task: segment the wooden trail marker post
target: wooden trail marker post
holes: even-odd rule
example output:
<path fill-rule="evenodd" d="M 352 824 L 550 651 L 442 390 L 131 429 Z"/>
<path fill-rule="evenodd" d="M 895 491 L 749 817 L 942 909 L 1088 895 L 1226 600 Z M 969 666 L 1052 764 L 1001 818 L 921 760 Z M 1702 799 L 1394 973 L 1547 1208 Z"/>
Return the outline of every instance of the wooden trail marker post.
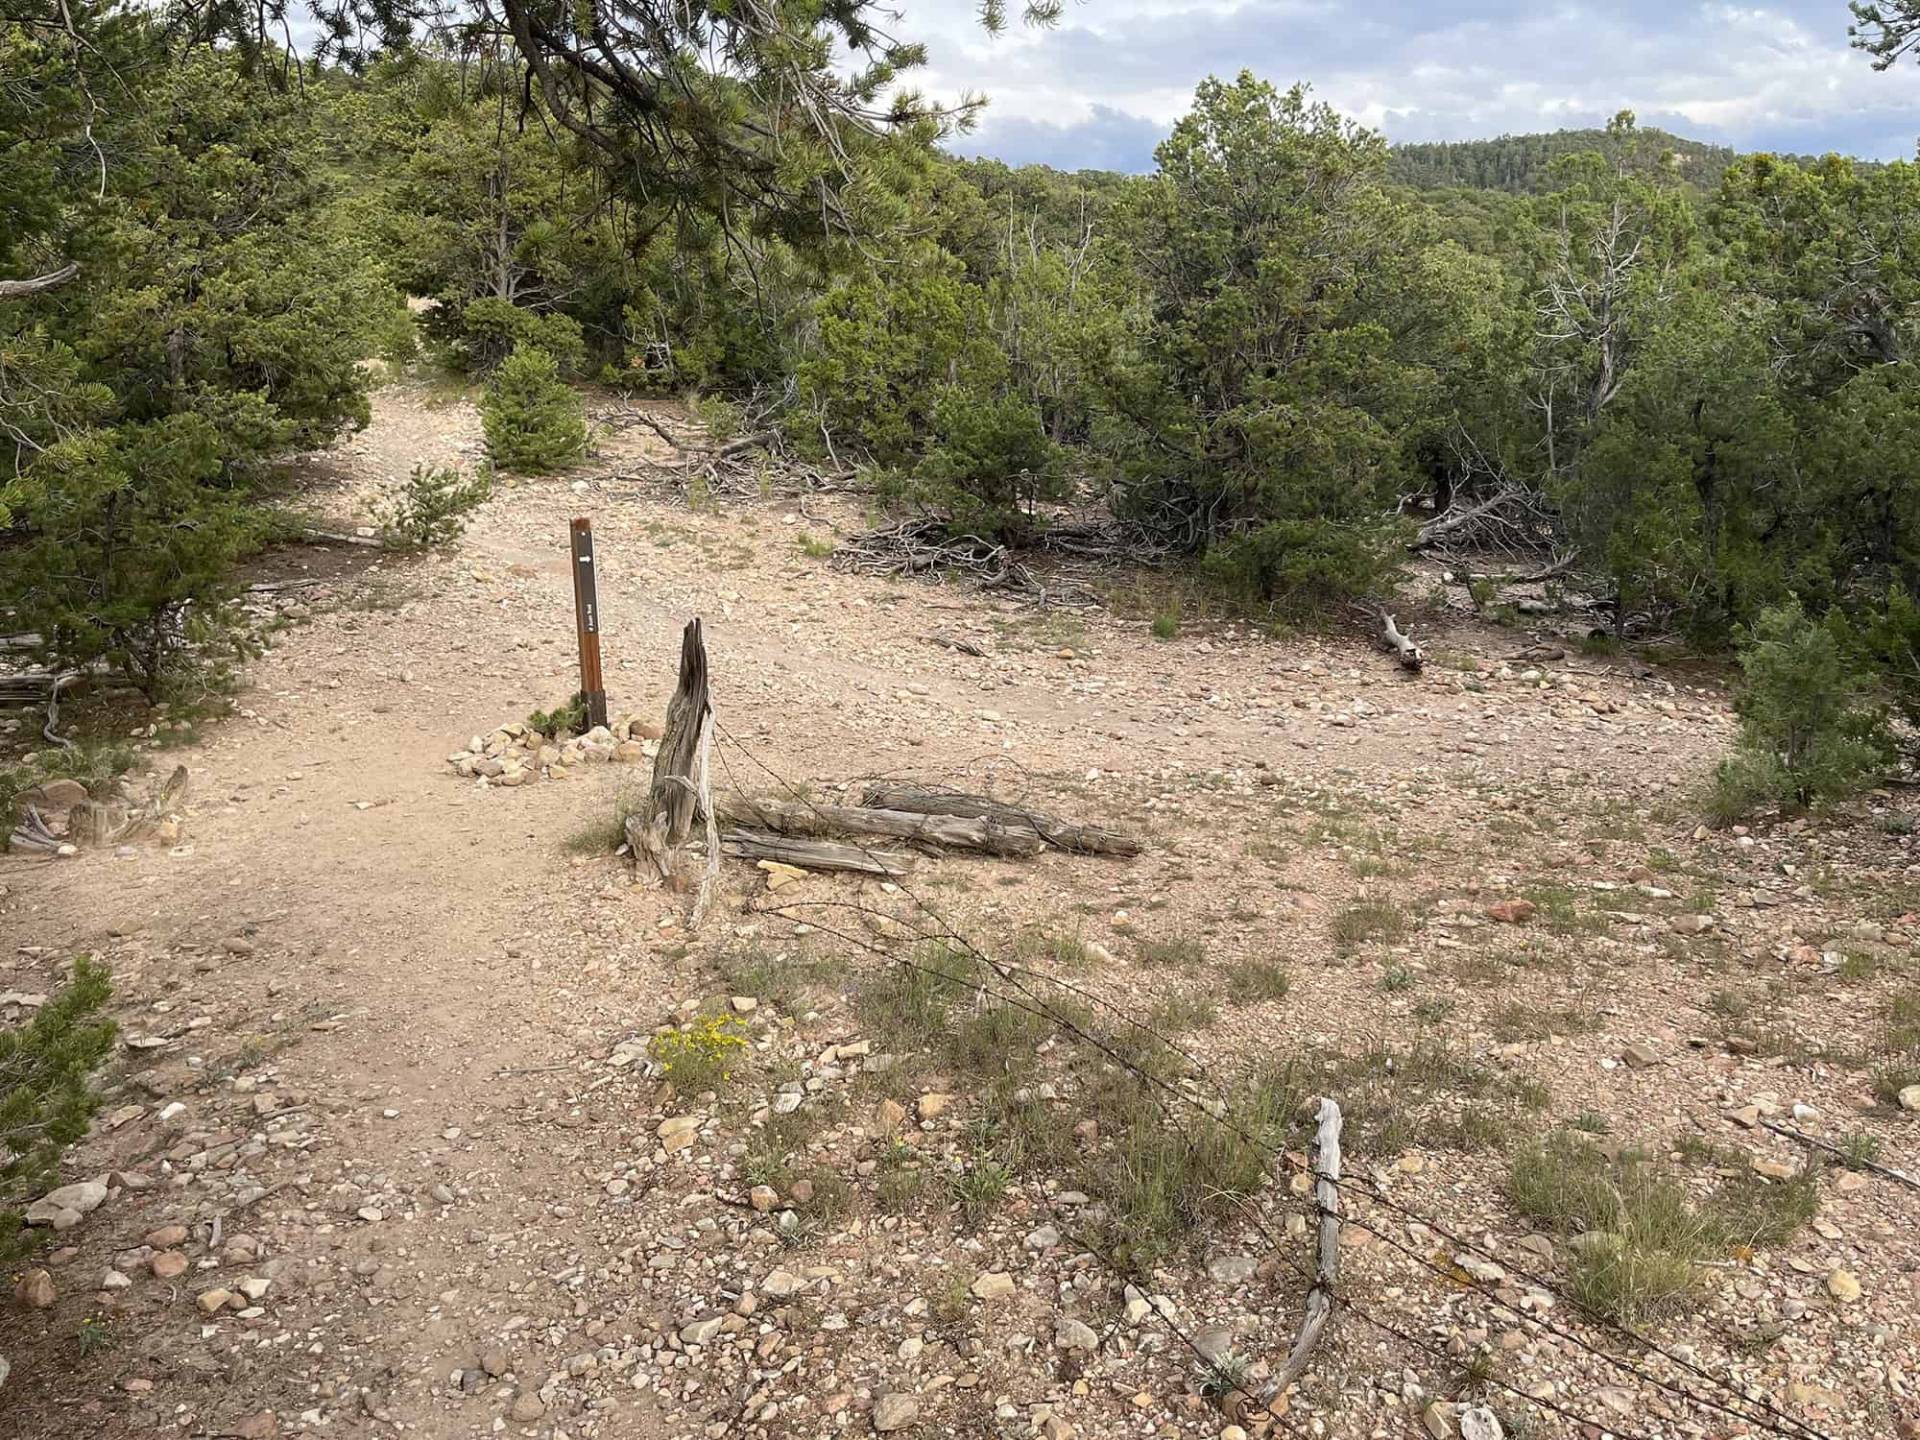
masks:
<path fill-rule="evenodd" d="M 570 526 L 581 682 L 580 687 L 586 710 L 588 728 L 607 725 L 607 711 L 600 652 L 599 632 L 600 624 L 591 522 L 582 516 L 573 520 Z"/>

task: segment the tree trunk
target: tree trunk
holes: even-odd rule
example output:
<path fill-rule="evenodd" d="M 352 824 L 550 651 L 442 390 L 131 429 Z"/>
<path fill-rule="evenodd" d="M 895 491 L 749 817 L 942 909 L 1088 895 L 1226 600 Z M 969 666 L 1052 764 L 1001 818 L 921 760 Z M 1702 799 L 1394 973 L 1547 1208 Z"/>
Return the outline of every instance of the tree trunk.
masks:
<path fill-rule="evenodd" d="M 636 862 L 648 864 L 663 882 L 673 874 L 675 852 L 689 839 L 695 819 L 703 817 L 702 802 L 711 720 L 707 659 L 700 620 L 695 617 L 684 629 L 678 684 L 668 706 L 663 735 L 655 761 L 651 785 L 644 803 L 627 818 L 625 832 Z"/>

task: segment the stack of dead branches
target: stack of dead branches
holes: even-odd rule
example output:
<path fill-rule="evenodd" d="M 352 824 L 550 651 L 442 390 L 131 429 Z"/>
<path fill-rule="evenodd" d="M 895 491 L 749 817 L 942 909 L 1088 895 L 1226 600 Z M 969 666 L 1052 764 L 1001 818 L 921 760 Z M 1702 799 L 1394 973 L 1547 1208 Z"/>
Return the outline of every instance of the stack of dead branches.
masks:
<path fill-rule="evenodd" d="M 661 416 L 634 404 L 623 404 L 610 416 L 619 423 L 645 427 L 674 449 L 672 459 L 642 462 L 649 474 L 618 474 L 611 478 L 631 481 L 663 475 L 672 479 L 683 494 L 702 488 L 708 494 L 743 498 L 767 493 L 807 493 L 850 488 L 856 472 L 837 463 L 824 467 L 794 455 L 774 419 L 771 401 L 751 402 L 742 416 L 738 435 L 715 442 L 702 426 L 670 424 Z"/>
<path fill-rule="evenodd" d="M 930 516 L 912 519 L 843 540 L 835 550 L 833 560 L 837 567 L 861 573 L 923 575 L 946 572 L 973 576 L 984 588 L 1013 590 L 1044 601 L 1046 589 L 1006 545 L 971 534 L 951 535 L 942 519 Z"/>
<path fill-rule="evenodd" d="M 1411 548 L 1422 550 L 1437 548 L 1547 556 L 1555 552 L 1558 533 L 1555 517 L 1542 496 L 1527 487 L 1509 484 L 1479 498 L 1456 502 L 1421 525 Z"/>
<path fill-rule="evenodd" d="M 1110 515 L 1087 519 L 1061 520 L 1051 523 L 1040 534 L 1036 547 L 1047 553 L 1110 564 L 1157 566 L 1169 563 L 1179 553 L 1173 545 L 1139 525 Z"/>

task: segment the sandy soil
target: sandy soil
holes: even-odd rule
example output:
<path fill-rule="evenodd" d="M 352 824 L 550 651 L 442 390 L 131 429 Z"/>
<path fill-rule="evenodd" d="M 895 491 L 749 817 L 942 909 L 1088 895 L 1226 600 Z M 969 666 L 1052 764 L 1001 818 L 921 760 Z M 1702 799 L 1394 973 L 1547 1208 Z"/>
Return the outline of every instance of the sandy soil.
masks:
<path fill-rule="evenodd" d="M 1463 619 L 1420 621 L 1433 664 L 1409 678 L 1366 644 L 1190 625 L 1170 643 L 1108 610 L 1042 611 L 956 586 L 844 574 L 800 545 L 863 524 L 851 500 L 759 496 L 693 510 L 657 473 L 615 478 L 658 442 L 624 430 L 576 477 L 503 483 L 456 546 L 424 558 L 303 551 L 273 556 L 261 575 L 318 581 L 276 596 L 291 622 L 247 671 L 237 714 L 154 765 L 189 764 L 194 795 L 178 845 L 0 864 L 0 990 L 44 990 L 77 952 L 112 961 L 124 1042 L 100 1124 L 70 1160 L 70 1178 L 109 1174 L 114 1194 L 42 1257 L 59 1292 L 52 1308 L 0 1305 L 6 1435 L 821 1436 L 872 1432 L 962 1436 L 1479 1435 L 1484 1404 L 1512 1436 L 1760 1434 L 1719 1379 L 1766 1400 L 1762 1418 L 1797 1435 L 1886 1436 L 1920 1422 L 1920 1194 L 1874 1171 L 1827 1170 L 1812 1224 L 1714 1267 L 1690 1307 L 1649 1327 L 1664 1356 L 1593 1323 L 1564 1295 L 1565 1237 L 1534 1233 L 1506 1198 L 1509 1144 L 1582 1115 L 1675 1161 L 1698 1192 L 1759 1162 L 1784 1176 L 1808 1151 L 1753 1122 L 1770 1116 L 1831 1142 L 1870 1133 L 1883 1163 L 1920 1171 L 1917 1120 L 1871 1094 L 1887 1005 L 1913 978 L 1913 847 L 1892 796 L 1828 823 L 1697 837 L 1687 801 L 1734 728 L 1717 685 L 1588 657 L 1506 662 L 1536 637 Z M 1024 1173 L 975 1228 L 937 1194 L 899 1215 L 880 1206 L 889 1077 L 858 1001 L 898 920 L 927 922 L 915 896 L 966 935 L 1137 1013 L 1185 997 L 1184 1045 L 1223 1074 L 1253 1058 L 1297 1058 L 1311 1077 L 1342 1059 L 1433 1044 L 1469 1063 L 1509 1133 L 1477 1145 L 1450 1126 L 1474 1097 L 1443 1085 L 1398 1095 L 1405 1128 L 1388 1144 L 1356 1131 L 1354 1205 L 1342 1286 L 1351 1303 L 1293 1394 L 1232 1416 L 1197 1393 L 1191 1340 L 1276 1367 L 1299 1316 L 1311 1246 L 1284 1160 L 1260 1206 L 1279 1238 L 1232 1217 L 1206 1227 L 1142 1281 L 1173 1323 L 1144 1315 L 1078 1234 L 1072 1174 Z M 871 925 L 844 908 L 770 913 L 758 872 L 730 864 L 720 909 L 691 935 L 685 897 L 634 885 L 623 861 L 567 843 L 610 817 L 646 767 L 600 764 L 510 790 L 455 777 L 446 756 L 573 688 L 573 627 L 566 530 L 574 513 L 594 520 L 614 709 L 659 716 L 687 617 L 702 616 L 714 665 L 721 781 L 830 788 L 885 774 L 961 784 L 1138 830 L 1150 843 L 1137 861 L 926 859 L 903 894 L 848 877 L 812 877 L 774 902 L 857 902 L 897 918 Z M 378 393 L 374 427 L 304 469 L 316 512 L 364 525 L 369 497 L 417 464 L 472 461 L 479 429 L 467 402 L 403 384 Z M 810 1154 L 850 1185 L 848 1208 L 796 1238 L 748 1201 L 752 1146 L 784 1084 L 818 1120 Z M 748 998 L 746 1074 L 706 1102 L 647 1074 L 644 1039 L 706 996 Z M 973 1078 L 903 1069 L 905 1128 L 932 1168 L 973 1163 Z M 1486 905 L 1526 894 L 1542 907 L 1527 925 L 1495 924 Z M 1285 996 L 1249 999 L 1245 976 L 1281 966 Z M 952 1106 L 916 1125 L 920 1093 L 954 1094 Z M 185 1274 L 157 1278 L 155 1250 L 185 1253 Z M 932 633 L 973 639 L 979 658 L 928 642 Z M 741 991 L 787 963 L 801 982 Z M 1363 934 L 1356 899 L 1394 917 Z"/>

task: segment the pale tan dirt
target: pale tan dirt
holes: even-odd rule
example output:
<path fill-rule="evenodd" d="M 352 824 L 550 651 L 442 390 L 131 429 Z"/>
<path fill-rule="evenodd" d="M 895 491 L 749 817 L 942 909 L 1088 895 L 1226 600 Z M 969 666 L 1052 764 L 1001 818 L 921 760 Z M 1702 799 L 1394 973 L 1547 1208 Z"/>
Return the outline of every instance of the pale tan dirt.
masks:
<path fill-rule="evenodd" d="M 721 908 L 690 943 L 683 897 L 633 887 L 621 861 L 564 848 L 644 778 L 644 766 L 596 766 L 508 791 L 456 778 L 447 754 L 573 688 L 568 517 L 594 520 L 614 708 L 662 713 L 685 618 L 705 619 L 726 782 L 911 775 L 1000 792 L 1143 831 L 1152 844 L 1138 861 L 924 862 L 912 888 L 989 945 L 1044 931 L 1101 943 L 1116 959 L 1072 978 L 1133 1008 L 1201 987 L 1222 1004 L 1185 1042 L 1215 1062 L 1404 1045 L 1422 1031 L 1499 1073 L 1551 1087 L 1541 1125 L 1597 1110 L 1618 1139 L 1668 1147 L 1692 1134 L 1741 1156 L 1799 1162 L 1794 1145 L 1725 1118 L 1757 1096 L 1814 1107 L 1810 1133 L 1877 1135 L 1886 1162 L 1920 1170 L 1915 1117 L 1872 1106 L 1867 1070 L 1887 996 L 1911 979 L 1910 842 L 1861 822 L 1695 842 L 1686 798 L 1733 733 L 1721 690 L 1575 655 L 1531 681 L 1499 663 L 1531 637 L 1466 622 L 1421 637 L 1440 661 L 1410 679 L 1364 643 L 1191 627 L 1171 644 L 1104 610 L 1046 614 L 957 586 L 844 575 L 797 544 L 863 523 L 852 501 L 754 497 L 694 512 L 658 474 L 609 478 L 658 443 L 625 430 L 576 478 L 504 483 L 455 547 L 425 558 L 290 551 L 262 574 L 326 576 L 246 675 L 237 713 L 184 752 L 195 790 L 180 846 L 0 864 L 1 990 L 43 988 L 78 951 L 112 960 L 123 1036 L 169 1041 L 118 1059 L 102 1123 L 69 1162 L 74 1179 L 116 1169 L 139 1181 L 61 1239 L 53 1310 L 3 1307 L 0 1433 L 23 1437 L 264 1434 L 351 1436 L 866 1434 L 874 1395 L 911 1392 L 921 1410 L 905 1434 L 1030 1435 L 1052 1415 L 1085 1436 L 1220 1435 L 1228 1420 L 1190 1392 L 1192 1357 L 1161 1330 L 1123 1324 L 1117 1282 L 1069 1242 L 1033 1254 L 1021 1237 L 1068 1214 L 1068 1180 L 1025 1179 L 978 1234 L 937 1205 L 903 1221 L 877 1213 L 869 1180 L 834 1233 L 788 1250 L 743 1206 L 737 1154 L 754 1104 L 697 1105 L 608 1057 L 722 986 L 715 957 L 726 950 L 837 956 L 845 968 L 791 1014 L 755 1016 L 758 1103 L 801 1065 L 853 1103 L 822 1135 L 849 1176 L 868 1157 L 874 1096 L 821 1054 L 865 1034 L 846 999 L 883 960 L 765 913 L 754 872 L 729 865 Z M 1815 1226 L 1713 1276 L 1698 1307 L 1653 1332 L 1827 1435 L 1884 1436 L 1915 1419 L 1920 1192 L 1831 1171 Z M 1350 1294 L 1412 1341 L 1345 1314 L 1274 1435 L 1410 1435 L 1426 1399 L 1450 1397 L 1479 1334 L 1503 1349 L 1496 1375 L 1626 1435 L 1733 1435 L 1736 1422 L 1619 1372 L 1520 1318 L 1542 1302 L 1517 1274 L 1493 1295 L 1458 1287 L 1417 1262 L 1460 1247 L 1375 1206 L 1382 1241 L 1351 1231 Z M 316 514 L 364 525 L 369 496 L 416 464 L 472 461 L 480 443 L 471 406 L 406 384 L 377 394 L 373 429 L 306 467 Z M 1503 1196 L 1501 1156 L 1426 1143 L 1422 1118 L 1405 1152 L 1355 1163 L 1398 1201 L 1552 1279 Z M 1267 1253 L 1252 1230 L 1227 1224 L 1155 1276 L 1188 1333 L 1226 1325 L 1245 1354 L 1277 1365 L 1299 1311 L 1302 1283 L 1270 1258 L 1252 1280 L 1210 1280 L 1207 1257 Z M 1718 990 L 1760 994 L 1769 1019 L 1844 1056 L 1729 1054 L 1708 1000 Z M 1402 940 L 1337 949 L 1334 919 L 1361 892 L 1394 895 L 1418 920 Z M 1582 922 L 1517 929 L 1484 922 L 1486 902 L 1552 882 L 1574 894 Z M 1517 1001 L 1582 1009 L 1592 1028 L 1537 1042 L 1498 1039 L 1493 1018 Z M 1010 1269 L 1015 1295 L 927 1315 L 948 1274 Z M 187 1275 L 166 1283 L 131 1249 L 169 1221 L 192 1226 Z M 1582 1427 L 1495 1387 L 1485 1396 L 1515 1434 L 1580 1434 Z M 274 1281 L 256 1313 L 202 1317 L 193 1297 L 251 1275 Z M 1232 1004 L 1239 965 L 1274 959 L 1293 974 L 1284 1000 Z M 797 893 L 913 912 L 869 881 L 813 877 Z M 668 1337 L 747 1292 L 759 1305 L 694 1350 Z M 1097 1357 L 1055 1350 L 1054 1317 L 1071 1312 L 1104 1334 Z M 937 1155 L 965 1142 L 966 1095 L 916 1138 Z M 690 1150 L 657 1154 L 663 1117 L 708 1117 Z M 1627 871 L 1660 852 L 1670 900 L 1633 891 Z M 1882 962 L 1847 979 L 1802 934 Z M 1558 1300 L 1552 1322 L 1631 1355 Z M 1670 918 L 1698 906 L 1715 916 L 1707 935 L 1675 936 Z M 793 1302 L 763 1288 L 777 1266 L 812 1282 Z M 926 642 L 928 633 L 967 634 L 989 652 L 974 659 Z M 82 1354 L 75 1332 L 99 1316 L 113 1343 Z M 1828 1297 L 1834 1267 L 1859 1277 L 1861 1300 Z M 858 917 L 823 910 L 814 919 L 877 943 Z M 1177 937 L 1197 942 L 1191 964 L 1150 946 Z M 459 1385 L 491 1350 L 502 1374 Z M 117 1262 L 134 1284 L 95 1292 Z M 1637 1041 L 1658 1063 L 1619 1063 Z"/>

